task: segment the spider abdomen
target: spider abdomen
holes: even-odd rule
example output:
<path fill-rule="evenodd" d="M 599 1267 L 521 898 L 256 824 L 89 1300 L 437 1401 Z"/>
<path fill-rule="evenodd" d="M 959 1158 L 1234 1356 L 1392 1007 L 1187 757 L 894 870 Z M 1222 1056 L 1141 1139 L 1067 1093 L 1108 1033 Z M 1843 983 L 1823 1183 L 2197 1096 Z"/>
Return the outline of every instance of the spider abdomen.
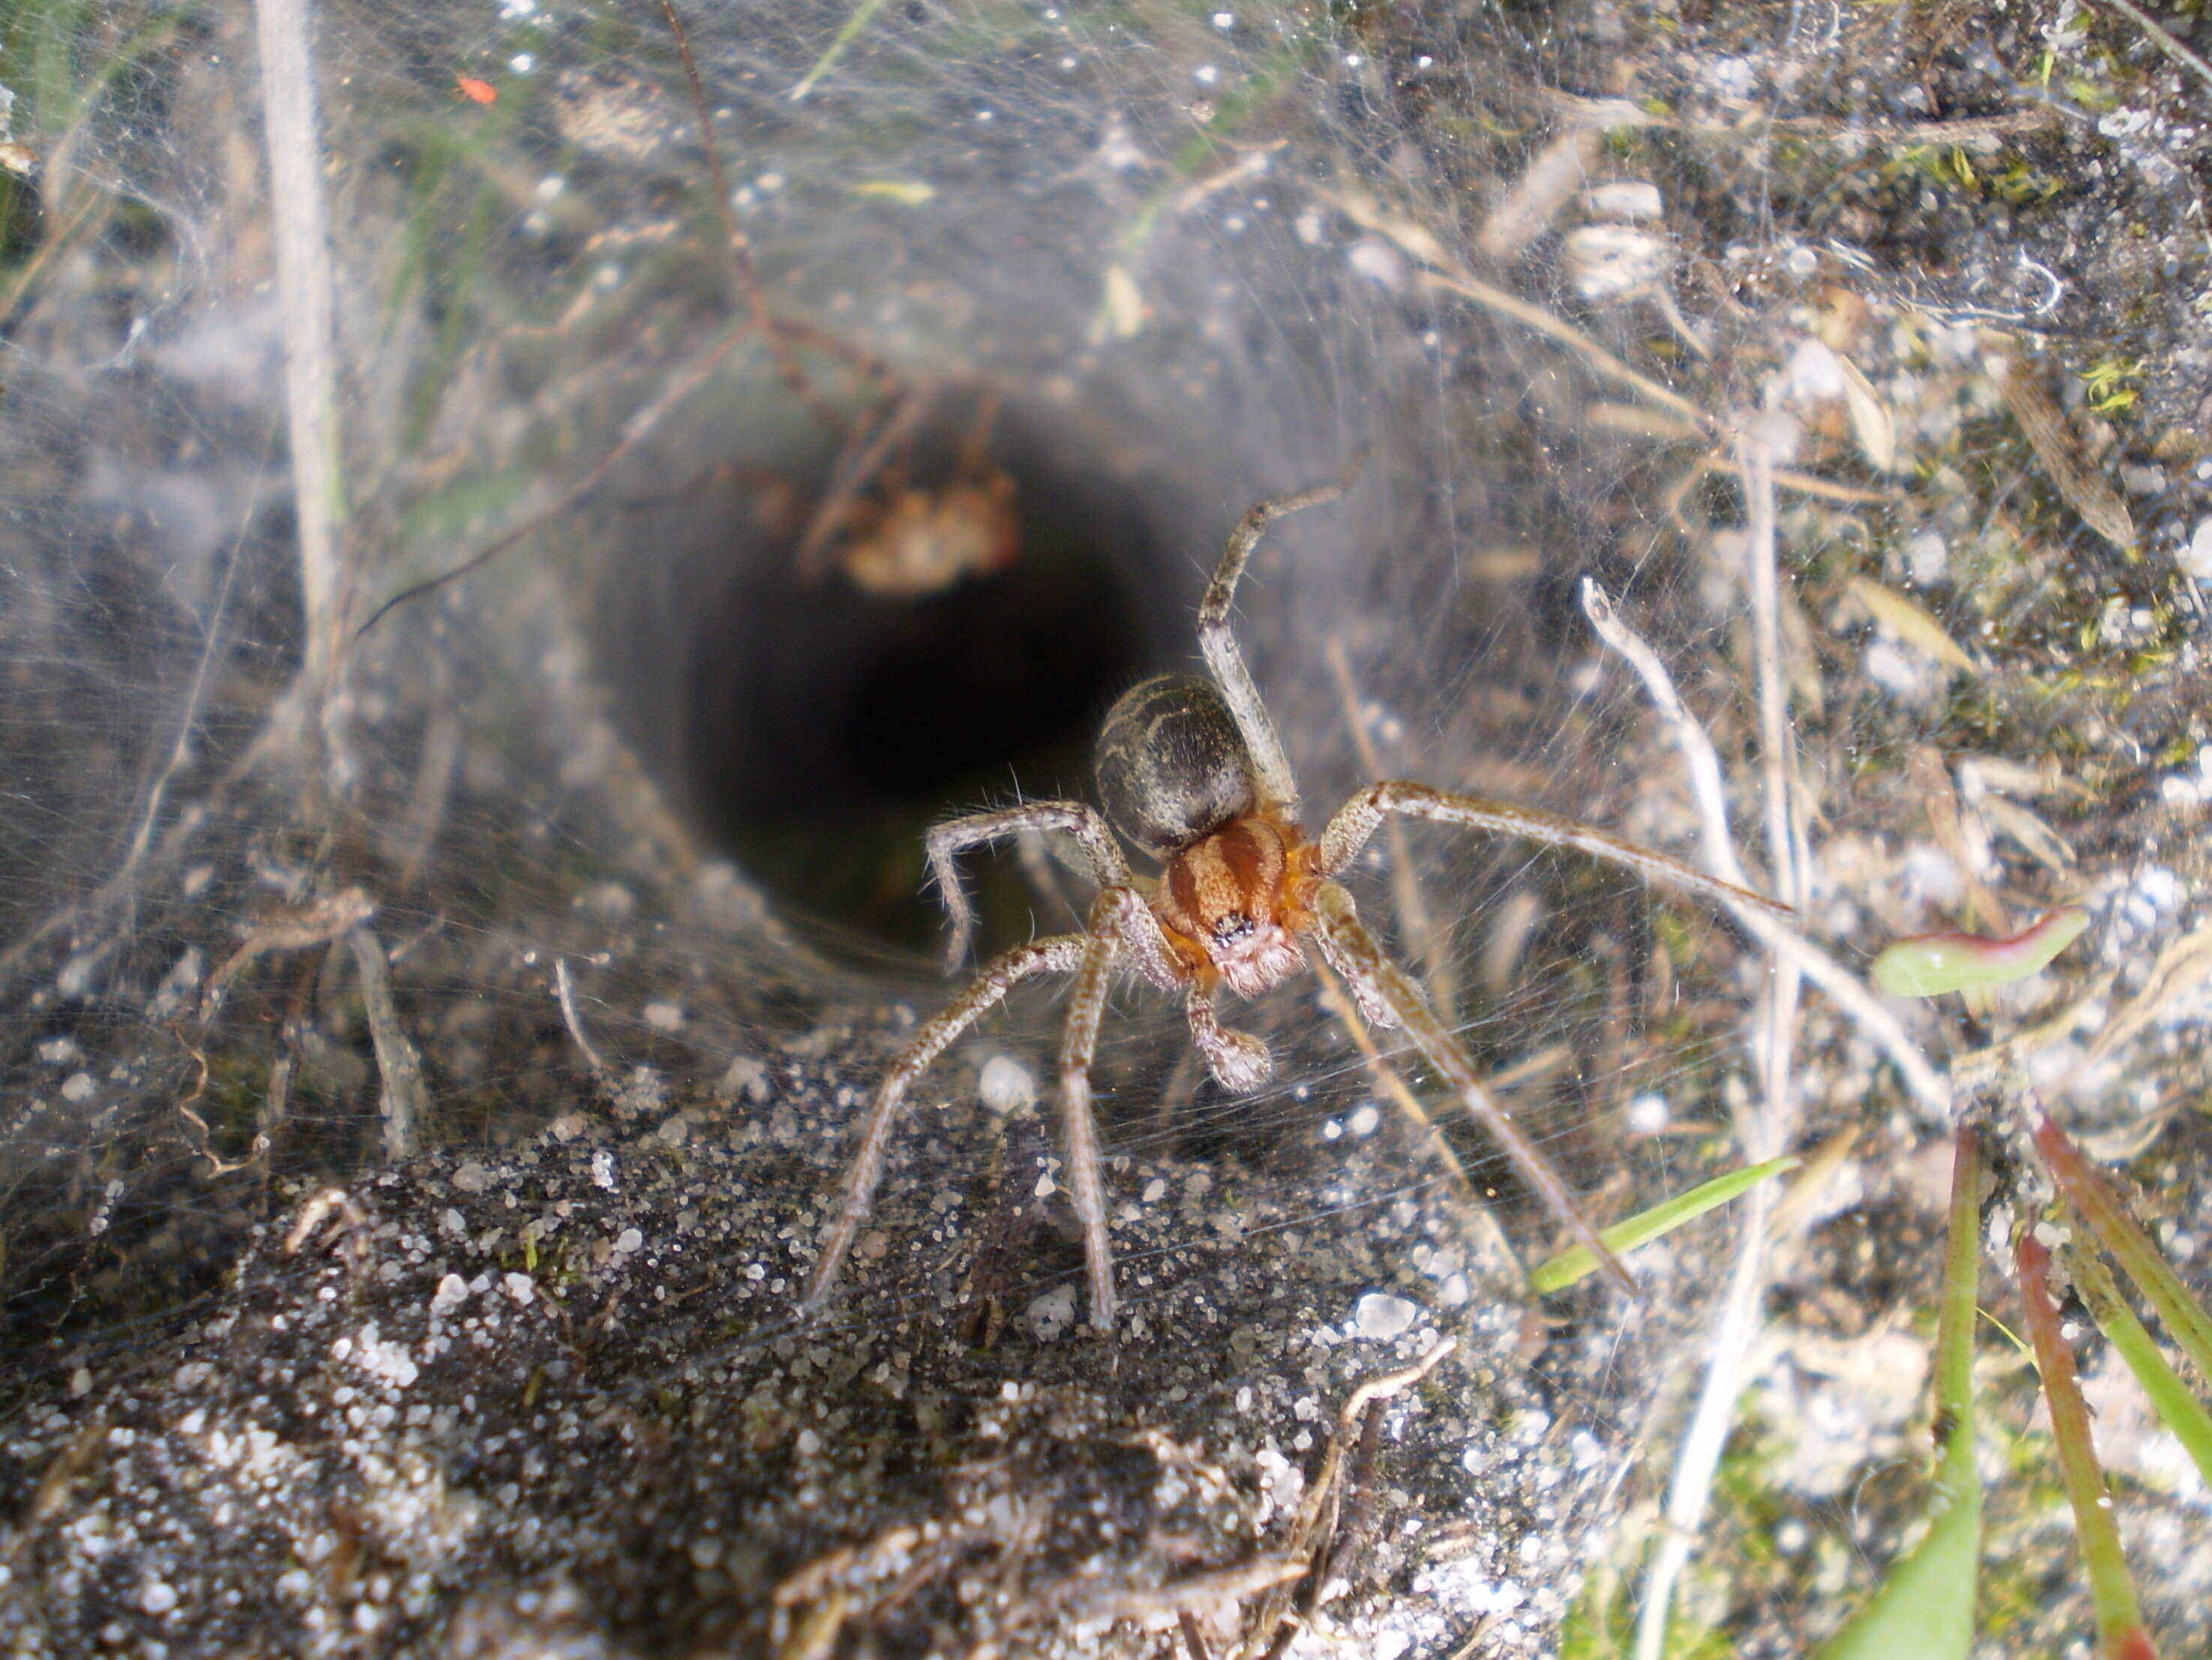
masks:
<path fill-rule="evenodd" d="M 1253 763 L 1228 705 L 1212 682 L 1187 675 L 1165 675 L 1142 681 L 1116 702 L 1103 721 L 1094 764 L 1102 805 L 1110 823 L 1127 838 L 1162 860 L 1253 810 L 1257 802 Z"/>

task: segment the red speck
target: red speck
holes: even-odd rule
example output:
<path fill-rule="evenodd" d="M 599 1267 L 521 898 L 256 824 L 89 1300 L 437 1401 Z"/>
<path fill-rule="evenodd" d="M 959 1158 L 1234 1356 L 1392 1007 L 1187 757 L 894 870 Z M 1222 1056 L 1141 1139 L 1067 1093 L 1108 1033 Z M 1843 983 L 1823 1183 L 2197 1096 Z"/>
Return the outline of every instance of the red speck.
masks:
<path fill-rule="evenodd" d="M 488 106 L 495 102 L 498 95 L 496 88 L 484 81 L 459 75 L 456 79 L 456 89 L 462 95 L 480 105 Z"/>

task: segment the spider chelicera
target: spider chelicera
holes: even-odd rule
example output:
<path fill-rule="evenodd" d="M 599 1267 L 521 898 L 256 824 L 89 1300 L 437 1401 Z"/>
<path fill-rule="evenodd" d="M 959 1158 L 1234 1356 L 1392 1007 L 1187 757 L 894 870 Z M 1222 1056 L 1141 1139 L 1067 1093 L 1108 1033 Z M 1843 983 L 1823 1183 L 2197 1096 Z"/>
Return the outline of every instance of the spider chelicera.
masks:
<path fill-rule="evenodd" d="M 963 994 L 921 1028 L 877 1089 L 801 1302 L 811 1312 L 827 1298 L 871 1209 L 906 1096 L 930 1064 L 1020 982 L 1045 973 L 1075 976 L 1057 1064 L 1070 1197 L 1082 1229 L 1093 1325 L 1110 1329 L 1116 1302 L 1090 1077 L 1110 976 L 1124 962 L 1161 989 L 1182 991 L 1191 1035 L 1218 1083 L 1233 1093 L 1255 1091 L 1272 1072 L 1271 1053 L 1259 1038 L 1220 1025 L 1214 1006 L 1219 988 L 1254 999 L 1306 965 L 1303 939 L 1346 982 L 1370 1026 L 1404 1029 L 1417 1050 L 1508 1154 L 1530 1188 L 1624 1288 L 1635 1287 L 1556 1172 L 1485 1087 L 1473 1060 L 1358 918 L 1352 897 L 1336 880 L 1389 812 L 1406 814 L 1571 848 L 1630 868 L 1648 879 L 1788 917 L 1790 909 L 1570 818 L 1403 781 L 1373 782 L 1356 793 L 1314 839 L 1300 828 L 1298 793 L 1283 749 L 1230 629 L 1232 596 L 1254 547 L 1271 520 L 1338 497 L 1339 483 L 1258 503 L 1235 527 L 1199 608 L 1197 637 L 1211 678 L 1161 675 L 1134 686 L 1107 714 L 1095 753 L 1103 813 L 1079 801 L 1046 800 L 955 818 L 927 832 L 927 855 L 952 921 L 951 964 L 964 953 L 974 917 L 953 861 L 959 852 L 1030 831 L 1063 831 L 1083 851 L 1098 885 L 1085 932 L 1040 939 L 995 958 Z M 1133 873 L 1115 830 L 1162 866 L 1156 879 Z"/>

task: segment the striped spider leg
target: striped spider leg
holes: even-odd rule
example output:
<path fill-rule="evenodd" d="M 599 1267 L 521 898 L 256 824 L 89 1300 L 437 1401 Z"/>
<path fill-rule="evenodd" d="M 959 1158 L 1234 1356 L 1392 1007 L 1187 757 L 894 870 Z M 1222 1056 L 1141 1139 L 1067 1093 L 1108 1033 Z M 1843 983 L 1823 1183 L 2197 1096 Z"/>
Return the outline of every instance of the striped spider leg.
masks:
<path fill-rule="evenodd" d="M 953 860 L 959 851 L 1031 831 L 1065 830 L 1090 856 L 1100 884 L 1084 933 L 1050 937 L 1008 951 L 992 961 L 960 997 L 921 1027 L 877 1088 L 801 1300 L 803 1310 L 816 1310 L 834 1289 L 854 1242 L 870 1213 L 907 1095 L 937 1058 L 1022 982 L 1046 973 L 1074 975 L 1059 1061 L 1063 1146 L 1073 1202 L 1081 1225 L 1094 1323 L 1110 1327 L 1115 1308 L 1105 1203 L 1089 1079 L 1111 971 L 1125 954 L 1144 976 L 1166 989 L 1183 984 L 1146 900 L 1112 836 L 1095 811 L 1077 802 L 1042 801 L 1012 809 L 970 815 L 935 826 L 927 839 L 928 856 L 953 924 L 956 952 L 964 949 L 973 917 Z M 1208 1029 L 1200 1048 L 1233 1046 L 1238 1037 L 1212 1025 L 1211 1006 L 1192 1003 L 1194 1031 L 1204 1018 Z"/>

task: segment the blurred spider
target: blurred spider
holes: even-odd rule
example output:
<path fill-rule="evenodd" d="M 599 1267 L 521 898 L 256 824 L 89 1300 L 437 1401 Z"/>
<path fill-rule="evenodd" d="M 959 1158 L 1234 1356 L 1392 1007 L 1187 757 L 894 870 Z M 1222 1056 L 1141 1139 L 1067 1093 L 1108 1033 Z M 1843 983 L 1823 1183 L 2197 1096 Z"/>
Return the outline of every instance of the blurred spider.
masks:
<path fill-rule="evenodd" d="M 947 479 L 933 488 L 920 488 L 907 481 L 916 429 L 934 399 L 933 388 L 884 392 L 889 410 L 872 431 L 864 426 L 852 435 L 793 556 L 794 572 L 802 582 L 817 581 L 832 556 L 856 589 L 882 598 L 910 600 L 938 593 L 968 577 L 988 575 L 1013 562 L 1019 547 L 1013 478 L 990 461 L 987 450 L 999 408 L 995 393 L 981 392 Z"/>
<path fill-rule="evenodd" d="M 1047 800 L 951 818 L 928 832 L 926 852 L 952 921 L 951 964 L 965 952 L 973 915 L 953 861 L 958 852 L 1032 830 L 1061 830 L 1086 854 L 1098 885 L 1084 932 L 1042 939 L 995 958 L 958 999 L 922 1026 L 877 1089 L 801 1302 L 811 1312 L 830 1293 L 872 1203 L 906 1094 L 943 1052 L 1023 981 L 1048 973 L 1075 976 L 1058 1060 L 1064 1150 L 1073 1202 L 1082 1229 L 1093 1325 L 1110 1329 L 1116 1300 L 1089 1077 L 1111 972 L 1125 958 L 1153 985 L 1183 993 L 1191 1036 L 1220 1085 L 1239 1094 L 1256 1089 L 1273 1071 L 1271 1053 L 1257 1037 L 1221 1026 L 1214 1011 L 1218 987 L 1254 999 L 1305 965 L 1303 939 L 1349 984 L 1363 1018 L 1373 1027 L 1399 1027 L 1509 1156 L 1530 1188 L 1625 1289 L 1635 1285 L 1577 1206 L 1571 1189 L 1483 1085 L 1474 1061 L 1358 918 L 1351 895 L 1336 881 L 1389 812 L 1402 813 L 1579 850 L 1695 893 L 1790 917 L 1790 909 L 1569 818 L 1404 781 L 1372 782 L 1352 795 L 1316 840 L 1298 825 L 1299 797 L 1286 757 L 1229 626 L 1232 596 L 1251 552 L 1271 520 L 1338 497 L 1339 483 L 1256 504 L 1235 527 L 1199 608 L 1197 636 L 1211 678 L 1169 674 L 1144 681 L 1122 696 L 1104 718 L 1095 759 L 1102 812 L 1078 801 Z M 1133 873 L 1115 830 L 1162 865 L 1157 879 Z"/>

